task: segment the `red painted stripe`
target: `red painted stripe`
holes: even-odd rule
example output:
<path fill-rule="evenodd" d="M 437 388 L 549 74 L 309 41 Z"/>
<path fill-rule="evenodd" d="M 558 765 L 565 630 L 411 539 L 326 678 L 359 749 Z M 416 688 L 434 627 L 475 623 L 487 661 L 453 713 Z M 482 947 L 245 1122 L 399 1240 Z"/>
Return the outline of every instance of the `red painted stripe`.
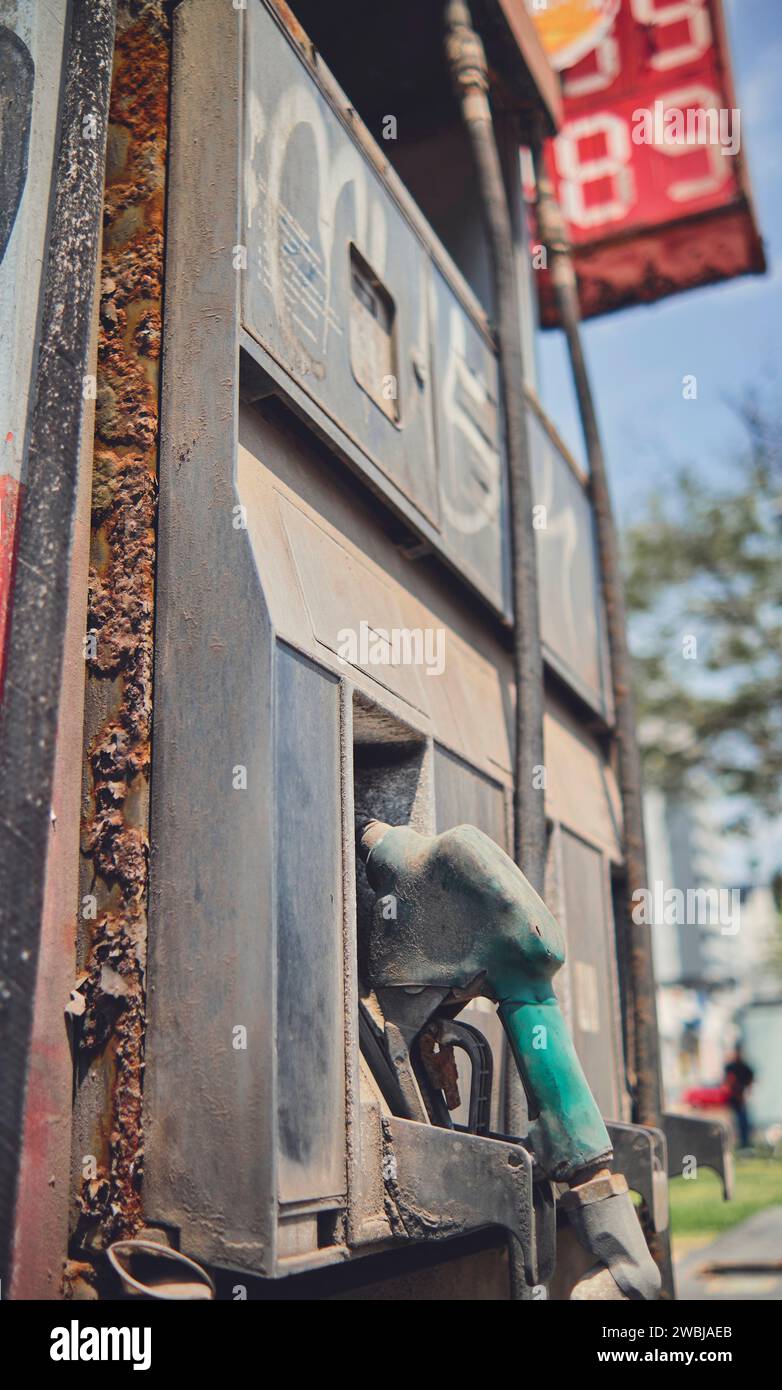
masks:
<path fill-rule="evenodd" d="M 0 479 L 0 697 L 4 684 L 7 644 L 18 543 L 18 534 L 22 488 L 17 478 L 4 474 Z"/>

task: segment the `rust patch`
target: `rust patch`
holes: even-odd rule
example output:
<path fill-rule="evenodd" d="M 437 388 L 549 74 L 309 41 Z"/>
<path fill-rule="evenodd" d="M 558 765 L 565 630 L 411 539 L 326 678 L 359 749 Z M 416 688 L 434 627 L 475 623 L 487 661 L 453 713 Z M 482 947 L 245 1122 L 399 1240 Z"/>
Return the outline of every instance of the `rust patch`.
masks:
<path fill-rule="evenodd" d="M 285 0 L 272 0 L 273 8 L 277 13 L 283 26 L 305 54 L 308 60 L 312 63 L 314 59 L 314 47 L 309 36 L 294 14 Z"/>
<path fill-rule="evenodd" d="M 91 1264 L 74 1260 L 67 1260 L 63 1269 L 62 1285 L 63 1298 L 67 1301 L 96 1301 L 99 1297 L 96 1272 Z"/>
<path fill-rule="evenodd" d="M 85 805 L 82 827 L 83 891 L 95 905 L 80 921 L 81 1012 L 78 1051 L 80 1084 L 76 1123 L 80 1236 L 95 1246 L 136 1232 L 143 1224 L 141 1184 L 143 1163 L 142 1106 L 149 839 L 148 794 L 152 700 L 155 521 L 157 488 L 158 390 L 163 285 L 164 209 L 170 58 L 169 24 L 164 0 L 119 0 L 109 121 L 100 295 L 88 622 Z"/>
<path fill-rule="evenodd" d="M 460 1104 L 458 1069 L 453 1044 L 442 1044 L 439 1040 L 439 1029 L 435 1026 L 427 1029 L 422 1033 L 419 1044 L 421 1059 L 428 1078 L 434 1089 L 443 1091 L 446 1105 L 449 1111 L 457 1108 Z"/>

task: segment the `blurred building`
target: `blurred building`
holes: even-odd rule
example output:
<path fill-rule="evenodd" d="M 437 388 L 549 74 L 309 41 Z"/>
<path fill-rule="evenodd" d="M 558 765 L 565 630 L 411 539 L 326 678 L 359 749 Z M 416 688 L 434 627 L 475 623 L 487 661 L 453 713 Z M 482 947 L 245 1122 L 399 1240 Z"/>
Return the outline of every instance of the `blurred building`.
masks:
<path fill-rule="evenodd" d="M 716 1084 L 721 1079 L 725 1056 L 739 1039 L 757 1079 L 749 1097 L 753 1124 L 762 1132 L 782 1120 L 782 1074 L 771 1063 L 782 1051 L 782 983 L 770 964 L 778 914 L 770 886 L 726 884 L 722 874 L 725 847 L 715 828 L 708 802 L 681 802 L 652 789 L 646 793 L 645 810 L 650 885 L 658 910 L 652 927 L 664 1087 L 668 1104 L 675 1105 L 691 1086 Z"/>

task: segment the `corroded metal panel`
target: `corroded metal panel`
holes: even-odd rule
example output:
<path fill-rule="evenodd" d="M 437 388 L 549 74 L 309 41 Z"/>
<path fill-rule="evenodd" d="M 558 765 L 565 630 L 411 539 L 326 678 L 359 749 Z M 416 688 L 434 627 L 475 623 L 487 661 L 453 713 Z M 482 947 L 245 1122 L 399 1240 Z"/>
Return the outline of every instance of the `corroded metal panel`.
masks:
<path fill-rule="evenodd" d="M 86 645 L 85 776 L 82 829 L 81 911 L 78 936 L 79 1088 L 75 1110 L 73 1168 L 80 1234 L 96 1245 L 133 1233 L 143 1222 L 141 1190 L 143 1163 L 142 1112 L 145 1017 L 145 960 L 147 917 L 158 416 L 158 390 L 164 262 L 163 229 L 168 129 L 170 34 L 166 8 L 157 0 L 147 5 L 142 16 L 124 0 L 118 7 L 109 121 L 104 199 L 92 492 L 92 523 Z"/>
<path fill-rule="evenodd" d="M 244 224 L 247 241 L 247 272 L 243 278 L 243 313 L 246 326 L 426 518 L 437 524 L 438 508 L 428 378 L 427 255 L 377 173 L 350 135 L 288 38 L 263 4 L 252 3 L 247 12 L 247 97 L 245 108 Z M 386 336 L 386 351 L 367 345 Z M 376 326 L 370 339 L 369 320 Z"/>

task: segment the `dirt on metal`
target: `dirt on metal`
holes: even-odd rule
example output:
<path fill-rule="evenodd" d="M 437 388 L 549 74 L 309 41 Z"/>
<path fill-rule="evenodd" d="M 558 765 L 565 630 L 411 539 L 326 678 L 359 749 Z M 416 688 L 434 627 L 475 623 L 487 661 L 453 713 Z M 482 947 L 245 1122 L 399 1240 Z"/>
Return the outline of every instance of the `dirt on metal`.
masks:
<path fill-rule="evenodd" d="M 170 48 L 167 8 L 163 0 L 120 0 L 109 120 L 101 275 L 87 648 L 88 680 L 85 787 L 82 850 L 85 860 L 80 951 L 84 1005 L 79 1036 L 80 1090 L 96 1079 L 78 1135 L 83 1146 L 90 1140 L 95 1164 L 82 1164 L 80 1229 L 97 1246 L 133 1233 L 142 1225 L 143 1136 L 142 1132 L 149 829 L 148 816 L 153 659 L 153 623 L 159 391 Z"/>

